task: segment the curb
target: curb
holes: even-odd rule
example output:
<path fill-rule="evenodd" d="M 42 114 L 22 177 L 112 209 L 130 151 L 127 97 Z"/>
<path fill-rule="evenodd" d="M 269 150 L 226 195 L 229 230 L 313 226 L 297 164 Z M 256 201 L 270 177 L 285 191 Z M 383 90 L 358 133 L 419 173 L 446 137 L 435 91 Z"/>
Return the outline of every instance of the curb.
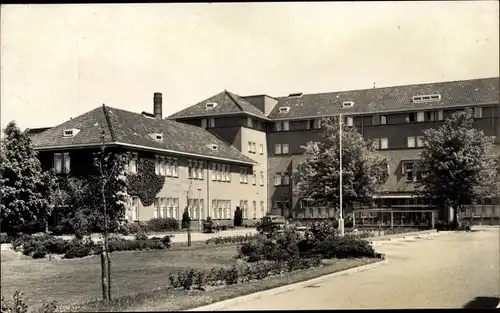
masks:
<path fill-rule="evenodd" d="M 287 285 L 263 291 L 257 292 L 247 295 L 225 300 L 200 307 L 191 309 L 186 311 L 213 311 L 220 310 L 242 303 L 256 300 L 266 296 L 270 296 L 303 288 L 312 284 L 317 284 L 336 277 L 348 275 L 359 272 L 369 270 L 375 267 L 383 265 L 388 263 L 388 259 L 383 254 L 379 254 L 381 257 L 381 261 L 364 265 L 333 273 L 325 275 L 305 281 L 300 282 Z"/>

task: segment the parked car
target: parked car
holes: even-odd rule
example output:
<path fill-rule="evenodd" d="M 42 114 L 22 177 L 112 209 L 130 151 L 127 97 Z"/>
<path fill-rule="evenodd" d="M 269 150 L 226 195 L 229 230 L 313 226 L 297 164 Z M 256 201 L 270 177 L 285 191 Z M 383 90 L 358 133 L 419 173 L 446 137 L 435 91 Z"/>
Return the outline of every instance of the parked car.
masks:
<path fill-rule="evenodd" d="M 257 229 L 260 233 L 265 235 L 269 235 L 276 231 L 283 231 L 284 228 L 287 222 L 285 218 L 283 216 L 273 215 L 268 215 L 263 217 L 261 222 Z"/>

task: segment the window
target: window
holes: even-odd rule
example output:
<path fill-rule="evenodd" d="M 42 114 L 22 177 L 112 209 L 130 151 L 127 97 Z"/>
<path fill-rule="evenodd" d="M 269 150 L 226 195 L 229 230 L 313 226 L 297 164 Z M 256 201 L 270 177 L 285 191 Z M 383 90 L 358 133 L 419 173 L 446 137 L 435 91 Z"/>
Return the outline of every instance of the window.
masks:
<path fill-rule="evenodd" d="M 412 98 L 412 102 L 416 103 L 423 102 L 427 102 L 440 101 L 441 99 L 441 95 L 439 94 L 434 94 L 430 95 L 423 95 L 413 96 Z"/>
<path fill-rule="evenodd" d="M 424 136 L 418 136 L 416 137 L 417 139 L 417 147 L 424 147 L 424 140 L 423 142 Z"/>
<path fill-rule="evenodd" d="M 128 171 L 131 173 L 132 173 L 136 174 L 138 170 L 138 154 L 136 153 L 131 153 L 129 157 L 128 167 Z"/>
<path fill-rule="evenodd" d="M 214 128 L 215 126 L 215 118 L 209 118 L 209 128 Z"/>
<path fill-rule="evenodd" d="M 260 144 L 259 148 L 261 156 L 262 154 L 263 156 L 264 149 L 263 148 L 263 144 Z"/>
<path fill-rule="evenodd" d="M 434 121 L 435 119 L 436 112 L 434 111 L 429 111 L 425 112 L 425 120 L 428 121 Z"/>
<path fill-rule="evenodd" d="M 197 164 L 198 166 L 197 167 L 198 177 L 196 177 L 200 180 L 203 180 L 204 178 L 204 162 L 202 161 L 198 161 Z"/>
<path fill-rule="evenodd" d="M 222 181 L 222 176 L 223 176 L 222 172 L 223 168 L 222 164 L 217 164 L 216 179 L 218 181 Z"/>
<path fill-rule="evenodd" d="M 248 144 L 248 152 L 250 153 L 254 152 L 252 150 L 252 142 L 249 141 Z"/>
<path fill-rule="evenodd" d="M 212 163 L 212 180 L 215 181 L 216 181 L 217 177 L 217 165 L 216 163 Z"/>
<path fill-rule="evenodd" d="M 281 131 L 282 129 L 281 125 L 282 126 L 281 122 L 275 122 L 275 131 Z"/>
<path fill-rule="evenodd" d="M 482 107 L 475 107 L 474 110 L 474 118 L 482 118 L 483 116 Z"/>
<path fill-rule="evenodd" d="M 374 148 L 375 149 L 377 150 L 381 148 L 380 139 L 376 139 L 378 138 L 374 139 L 373 139 L 372 143 Z"/>
<path fill-rule="evenodd" d="M 253 119 L 251 117 L 247 117 L 247 126 L 251 128 L 253 127 Z"/>
<path fill-rule="evenodd" d="M 352 101 L 344 101 L 342 104 L 342 108 L 351 108 L 354 104 L 354 102 Z"/>
<path fill-rule="evenodd" d="M 282 179 L 281 173 L 276 173 L 275 176 L 275 186 L 280 186 L 282 182 L 281 183 Z"/>
<path fill-rule="evenodd" d="M 166 214 L 167 212 L 166 217 L 168 218 L 172 218 L 173 216 L 173 198 L 167 198 L 167 205 L 166 210 L 167 208 Z"/>
<path fill-rule="evenodd" d="M 277 155 L 282 153 L 281 144 L 275 144 L 275 154 Z"/>
<path fill-rule="evenodd" d="M 247 168 L 242 168 L 244 167 L 240 168 L 240 183 L 242 183 L 247 184 L 248 182 L 248 177 Z"/>
<path fill-rule="evenodd" d="M 171 158 L 172 175 L 172 177 L 178 177 L 178 159 L 174 158 L 172 160 Z"/>
<path fill-rule="evenodd" d="M 229 165 L 225 165 L 225 172 L 226 180 L 227 182 L 231 182 L 231 174 L 232 176 L 231 170 L 231 166 Z"/>
<path fill-rule="evenodd" d="M 170 159 L 167 159 L 165 163 L 166 167 L 166 175 L 170 177 L 173 176 L 173 169 L 174 167 L 173 160 L 169 158 Z"/>
<path fill-rule="evenodd" d="M 253 219 L 256 219 L 257 213 L 256 215 L 257 211 L 257 202 L 255 201 L 253 201 L 253 210 L 252 214 L 253 213 L 252 215 Z"/>
<path fill-rule="evenodd" d="M 256 144 L 257 143 L 253 142 L 252 147 L 252 151 L 255 155 L 257 153 L 256 148 Z"/>
<path fill-rule="evenodd" d="M 207 104 L 206 102 L 205 108 L 206 110 L 210 110 L 215 108 L 218 104 L 215 102 L 208 102 Z"/>
<path fill-rule="evenodd" d="M 216 199 L 212 199 L 212 217 L 215 219 L 221 218 L 220 214 L 218 214 L 217 200 Z"/>
<path fill-rule="evenodd" d="M 388 149 L 388 138 L 381 138 L 380 141 L 380 149 Z"/>
<path fill-rule="evenodd" d="M 69 153 L 55 153 L 54 155 L 53 166 L 56 173 L 69 173 L 71 169 L 71 161 Z"/>
<path fill-rule="evenodd" d="M 424 112 L 417 112 L 417 122 L 423 122 L 424 120 Z"/>
<path fill-rule="evenodd" d="M 161 198 L 156 197 L 154 200 L 153 211 L 153 218 L 157 218 L 161 217 L 160 199 Z"/>
<path fill-rule="evenodd" d="M 284 173 L 283 176 L 283 185 L 289 185 L 290 181 L 290 178 L 288 173 Z"/>
<path fill-rule="evenodd" d="M 345 116 L 344 119 L 344 124 L 347 126 L 353 126 L 353 117 L 349 116 Z"/>
<path fill-rule="evenodd" d="M 131 220 L 134 221 L 138 220 L 139 218 L 139 198 L 137 197 L 132 197 L 131 202 Z"/>
<path fill-rule="evenodd" d="M 256 172 L 257 174 L 256 170 L 253 171 L 253 175 L 252 179 L 253 177 L 253 182 L 251 183 L 255 186 L 256 184 L 257 176 Z"/>
<path fill-rule="evenodd" d="M 193 166 L 193 162 L 190 160 L 188 160 L 188 178 L 193 178 L 194 174 L 193 176 L 194 169 Z"/>
<path fill-rule="evenodd" d="M 207 119 L 202 119 L 201 122 L 201 127 L 205 129 L 207 128 Z"/>
<path fill-rule="evenodd" d="M 415 147 L 415 137 L 407 137 L 407 147 L 411 148 Z"/>
<path fill-rule="evenodd" d="M 288 113 L 290 109 L 290 107 L 280 107 L 279 109 L 279 113 Z"/>
<path fill-rule="evenodd" d="M 265 214 L 264 213 L 264 201 L 260 201 L 260 206 L 261 216 L 262 218 Z"/>
<path fill-rule="evenodd" d="M 320 129 L 321 127 L 321 119 L 315 119 L 313 123 L 314 123 L 313 125 L 314 127 L 312 128 L 316 129 Z"/>
<path fill-rule="evenodd" d="M 289 145 L 287 144 L 283 144 L 282 147 L 282 154 L 289 154 Z"/>
<path fill-rule="evenodd" d="M 260 171 L 260 186 L 264 186 L 264 172 L 262 171 Z"/>
<path fill-rule="evenodd" d="M 408 114 L 406 118 L 406 121 L 411 123 L 415 122 L 415 113 L 412 112 Z"/>
<path fill-rule="evenodd" d="M 156 160 L 158 163 L 159 172 L 157 173 L 161 176 L 165 176 L 166 173 L 165 168 L 165 158 L 163 157 L 157 157 Z"/>
<path fill-rule="evenodd" d="M 387 124 L 387 115 L 380 115 L 380 124 Z"/>
<path fill-rule="evenodd" d="M 289 131 L 289 121 L 283 121 L 283 131 Z"/>
<path fill-rule="evenodd" d="M 410 162 L 404 162 L 402 165 L 403 176 L 404 174 L 405 176 L 405 180 L 408 182 L 413 182 L 414 180 L 414 171 L 413 167 L 414 164 Z"/>
<path fill-rule="evenodd" d="M 437 113 L 437 120 L 442 121 L 443 119 L 443 111 L 441 110 L 440 109 Z"/>

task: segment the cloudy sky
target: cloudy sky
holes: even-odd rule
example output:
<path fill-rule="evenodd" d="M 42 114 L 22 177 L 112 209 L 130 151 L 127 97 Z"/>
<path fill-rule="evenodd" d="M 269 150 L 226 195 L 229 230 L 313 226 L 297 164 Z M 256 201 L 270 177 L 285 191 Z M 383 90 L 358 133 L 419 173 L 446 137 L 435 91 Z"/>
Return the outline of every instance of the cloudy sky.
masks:
<path fill-rule="evenodd" d="M 95 5 L 3 5 L 1 11 L 1 128 L 11 120 L 16 120 L 22 129 L 55 125 L 104 104 L 137 112 L 152 111 L 153 92 L 163 92 L 165 115 L 169 115 L 226 89 L 240 95 L 265 94 L 280 96 L 295 92 L 311 93 L 368 88 L 398 85 L 499 76 L 499 1 L 447 2 L 392 2 L 270 3 Z"/>

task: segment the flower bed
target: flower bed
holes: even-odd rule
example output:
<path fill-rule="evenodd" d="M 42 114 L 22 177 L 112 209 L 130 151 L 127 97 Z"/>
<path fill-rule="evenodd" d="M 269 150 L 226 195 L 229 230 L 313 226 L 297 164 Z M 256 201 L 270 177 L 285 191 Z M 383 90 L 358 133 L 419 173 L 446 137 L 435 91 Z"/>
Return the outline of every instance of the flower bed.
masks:
<path fill-rule="evenodd" d="M 49 235 L 34 236 L 24 235 L 13 241 L 12 246 L 14 250 L 21 251 L 25 255 L 31 256 L 34 258 L 43 258 L 49 254 L 62 254 L 65 259 L 78 258 L 101 253 L 103 245 L 94 243 L 91 239 L 74 239 L 69 241 Z M 169 235 L 162 238 L 157 237 L 149 238 L 138 238 L 130 240 L 116 237 L 109 238 L 108 243 L 109 252 L 122 251 L 161 249 L 168 249 L 171 245 L 171 240 Z"/>
<path fill-rule="evenodd" d="M 233 243 L 240 243 L 250 241 L 257 238 L 259 234 L 250 235 L 246 234 L 248 235 L 231 236 L 223 237 L 216 237 L 206 240 L 206 244 L 216 244 L 214 245 Z"/>

